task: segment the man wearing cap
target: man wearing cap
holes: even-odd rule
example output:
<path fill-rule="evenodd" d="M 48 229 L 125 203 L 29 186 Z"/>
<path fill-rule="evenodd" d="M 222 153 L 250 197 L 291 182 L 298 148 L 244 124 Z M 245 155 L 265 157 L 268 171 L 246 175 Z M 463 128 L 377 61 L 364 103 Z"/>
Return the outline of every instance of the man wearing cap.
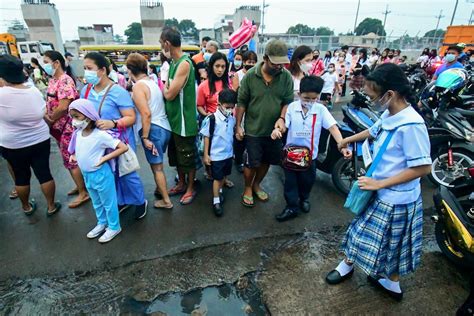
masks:
<path fill-rule="evenodd" d="M 238 102 L 236 114 L 237 121 L 236 138 L 240 140 L 244 139 L 247 152 L 247 157 L 244 170 L 245 190 L 242 196 L 242 205 L 249 207 L 254 207 L 254 193 L 260 201 L 266 201 L 270 198 L 267 193 L 263 191 L 260 185 L 268 171 L 270 165 L 278 165 L 280 161 L 282 144 L 280 140 L 271 140 L 272 129 L 279 128 L 283 133 L 286 129 L 284 119 L 288 104 L 293 101 L 293 81 L 291 75 L 283 66 L 290 62 L 287 55 L 288 49 L 285 43 L 279 40 L 272 40 L 266 46 L 263 62 L 249 70 L 241 82 L 238 95 Z M 245 113 L 245 125 L 243 130 L 241 124 Z"/>

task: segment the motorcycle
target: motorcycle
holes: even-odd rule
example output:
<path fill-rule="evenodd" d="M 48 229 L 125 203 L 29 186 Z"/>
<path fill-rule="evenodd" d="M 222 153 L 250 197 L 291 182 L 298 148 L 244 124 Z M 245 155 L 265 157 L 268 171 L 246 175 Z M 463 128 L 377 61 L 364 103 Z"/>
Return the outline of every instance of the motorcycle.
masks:
<path fill-rule="evenodd" d="M 349 193 L 352 184 L 357 178 L 357 176 L 365 174 L 365 169 L 362 163 L 362 143 L 352 144 L 353 156 L 351 160 L 344 159 L 337 149 L 337 144 L 330 136 L 328 131 L 322 131 L 321 139 L 328 139 L 332 141 L 320 142 L 320 153 L 318 156 L 318 169 L 331 174 L 332 180 L 338 191 L 345 195 Z M 370 105 L 370 98 L 361 92 L 357 91 L 352 91 L 353 98 L 349 104 L 341 106 L 344 117 L 343 122 L 338 122 L 342 135 L 345 138 L 358 133 L 370 127 L 378 120 L 378 116 L 367 107 Z M 325 154 L 329 148 L 338 155 L 329 155 Z"/>
<path fill-rule="evenodd" d="M 435 234 L 438 245 L 442 252 L 450 261 L 459 266 L 470 269 L 474 268 L 474 200 L 462 197 L 472 193 L 474 189 L 474 167 L 470 166 L 469 171 L 469 176 L 457 179 L 451 188 L 440 186 L 433 198 L 437 214 L 431 218 L 435 223 Z"/>

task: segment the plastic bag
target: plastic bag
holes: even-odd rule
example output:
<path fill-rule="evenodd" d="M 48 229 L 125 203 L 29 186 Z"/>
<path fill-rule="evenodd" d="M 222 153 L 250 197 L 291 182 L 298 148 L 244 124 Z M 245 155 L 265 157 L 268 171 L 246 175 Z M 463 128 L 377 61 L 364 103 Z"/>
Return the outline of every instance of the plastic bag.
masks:
<path fill-rule="evenodd" d="M 229 37 L 229 41 L 232 47 L 234 48 L 238 48 L 250 41 L 258 30 L 257 26 L 252 23 L 251 21 L 246 18 L 244 18 L 242 23 L 240 27 Z"/>

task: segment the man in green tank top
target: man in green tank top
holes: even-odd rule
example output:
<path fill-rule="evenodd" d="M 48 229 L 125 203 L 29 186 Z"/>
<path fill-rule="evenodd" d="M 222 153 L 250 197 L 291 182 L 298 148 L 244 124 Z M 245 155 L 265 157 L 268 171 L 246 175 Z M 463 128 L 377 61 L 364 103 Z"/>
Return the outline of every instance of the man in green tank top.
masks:
<path fill-rule="evenodd" d="M 168 148 L 169 162 L 170 166 L 177 167 L 179 178 L 177 185 L 169 191 L 169 196 L 183 194 L 179 202 L 184 205 L 191 203 L 197 194 L 194 188 L 194 180 L 196 172 L 196 161 L 197 155 L 196 140 L 196 136 L 198 132 L 197 117 L 195 72 L 190 58 L 182 52 L 181 45 L 181 36 L 179 32 L 172 28 L 166 27 L 163 31 L 160 38 L 160 42 L 163 53 L 168 59 L 172 59 L 169 71 L 169 77 L 163 92 L 165 99 L 165 107 L 168 119 L 171 127 L 172 133 Z M 186 186 L 186 175 L 188 182 Z"/>

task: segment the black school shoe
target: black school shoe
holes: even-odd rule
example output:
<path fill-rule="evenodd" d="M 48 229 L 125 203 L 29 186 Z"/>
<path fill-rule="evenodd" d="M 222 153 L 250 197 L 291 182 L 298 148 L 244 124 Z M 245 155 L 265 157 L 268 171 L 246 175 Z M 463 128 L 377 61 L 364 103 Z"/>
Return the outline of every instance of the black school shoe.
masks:
<path fill-rule="evenodd" d="M 327 274 L 326 279 L 325 279 L 327 283 L 331 285 L 335 285 L 341 283 L 350 278 L 351 278 L 354 272 L 354 269 L 353 269 L 348 273 L 346 275 L 342 276 L 340 274 L 337 270 L 334 269 Z"/>
<path fill-rule="evenodd" d="M 213 204 L 213 210 L 216 217 L 221 217 L 223 214 L 223 208 L 221 204 L 219 203 L 215 204 Z"/>
<path fill-rule="evenodd" d="M 379 276 L 375 277 L 369 275 L 368 277 L 367 275 L 367 280 L 373 285 L 377 288 L 381 290 L 397 301 L 400 302 L 403 298 L 403 292 L 400 293 L 394 292 L 385 288 L 385 287 L 378 281 L 384 277 Z"/>
<path fill-rule="evenodd" d="M 141 219 L 146 216 L 147 212 L 148 205 L 148 201 L 146 200 L 145 199 L 145 203 L 141 205 L 136 206 L 135 209 L 135 219 L 137 220 Z"/>
<path fill-rule="evenodd" d="M 309 213 L 311 208 L 311 204 L 310 204 L 309 200 L 305 200 L 300 202 L 300 210 L 304 213 Z"/>
<path fill-rule="evenodd" d="M 276 220 L 280 222 L 288 221 L 289 220 L 294 218 L 298 216 L 298 212 L 294 210 L 287 208 L 285 208 L 281 213 L 275 216 Z"/>

